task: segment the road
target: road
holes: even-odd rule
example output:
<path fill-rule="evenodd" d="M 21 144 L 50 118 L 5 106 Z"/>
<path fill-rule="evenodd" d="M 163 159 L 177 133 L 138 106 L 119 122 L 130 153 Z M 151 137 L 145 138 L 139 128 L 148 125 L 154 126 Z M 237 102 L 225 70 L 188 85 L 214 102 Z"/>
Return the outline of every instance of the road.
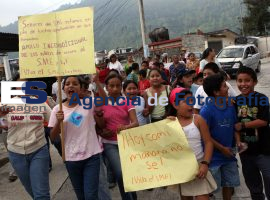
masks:
<path fill-rule="evenodd" d="M 52 197 L 53 200 L 75 200 L 76 198 L 74 192 L 67 174 L 62 161 L 53 147 L 51 152 L 53 163 L 53 169 L 50 174 L 50 185 Z M 8 182 L 9 164 L 7 164 L 0 168 L 0 200 L 28 200 L 30 199 L 24 190 L 21 184 L 18 180 L 12 183 Z M 137 193 L 139 200 L 176 200 L 180 199 L 178 194 L 167 190 L 162 188 L 158 188 L 151 191 L 141 191 Z M 261 92 L 265 94 L 270 98 L 270 58 L 266 64 L 266 60 L 262 65 L 262 71 L 258 75 L 258 83 L 256 87 L 256 91 Z M 238 200 L 245 199 L 245 200 L 250 199 L 249 193 L 244 183 L 243 176 L 241 175 L 241 186 L 235 189 L 235 194 L 233 198 Z M 112 200 L 121 200 L 117 187 L 111 190 Z M 236 80 L 230 80 L 229 82 L 239 94 L 236 84 Z M 0 159 L 4 150 L 3 145 L 0 141 Z M 220 193 L 216 194 L 216 199 L 222 199 Z"/>

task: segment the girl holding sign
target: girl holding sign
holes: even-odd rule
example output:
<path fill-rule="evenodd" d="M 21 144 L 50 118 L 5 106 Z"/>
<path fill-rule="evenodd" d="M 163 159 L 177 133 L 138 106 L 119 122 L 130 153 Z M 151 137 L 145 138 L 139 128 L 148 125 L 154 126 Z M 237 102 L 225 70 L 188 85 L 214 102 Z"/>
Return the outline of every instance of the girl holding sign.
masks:
<path fill-rule="evenodd" d="M 136 200 L 137 198 L 135 192 L 129 193 L 125 193 L 124 189 L 123 180 L 118 147 L 117 140 L 117 135 L 120 131 L 138 126 L 138 121 L 136 115 L 135 109 L 130 100 L 129 104 L 127 99 L 121 96 L 122 86 L 122 79 L 119 75 L 113 74 L 107 77 L 105 81 L 107 91 L 110 98 L 115 102 L 109 101 L 107 105 L 102 106 L 103 113 L 99 115 L 103 120 L 103 126 L 99 127 L 103 129 L 100 134 L 103 139 L 102 139 L 104 147 L 104 155 L 108 160 L 112 170 L 117 180 L 118 186 L 123 200 Z M 116 104 L 117 99 L 121 106 Z M 120 97 L 122 98 L 119 100 Z"/>
<path fill-rule="evenodd" d="M 189 145 L 193 151 L 199 164 L 199 170 L 195 179 L 189 182 L 180 185 L 181 189 L 181 199 L 183 200 L 194 199 L 191 197 L 195 196 L 199 200 L 209 200 L 209 193 L 213 192 L 217 187 L 214 179 L 211 174 L 208 170 L 209 163 L 211 159 L 213 150 L 213 144 L 211 140 L 210 134 L 206 123 L 201 116 L 194 114 L 193 115 L 192 100 L 192 92 L 183 88 L 176 88 L 172 90 L 170 95 L 169 100 L 171 104 L 175 110 L 171 110 L 173 116 L 176 112 L 177 119 L 181 125 L 186 136 L 188 141 Z M 176 95 L 178 95 L 178 98 L 184 99 L 176 103 Z M 170 117 L 171 119 L 175 119 L 174 117 Z M 191 102 L 187 102 L 188 99 Z M 202 148 L 204 144 L 204 149 Z M 178 94 L 181 93 L 181 95 Z"/>
<path fill-rule="evenodd" d="M 64 122 L 65 150 L 66 159 L 65 164 L 72 184 L 78 200 L 98 199 L 99 176 L 100 166 L 100 154 L 102 151 L 102 146 L 96 133 L 95 126 L 96 122 L 98 123 L 99 118 L 95 116 L 94 112 L 96 108 L 93 104 L 91 109 L 85 109 L 77 103 L 81 99 L 72 99 L 72 104 L 70 105 L 71 98 L 74 93 L 80 94 L 82 87 L 82 81 L 80 77 L 76 76 L 70 76 L 65 79 L 63 83 L 63 89 L 67 96 L 67 100 L 63 104 L 63 111 L 59 111 L 59 105 L 55 106 L 52 112 L 48 127 L 52 128 L 50 137 L 53 141 L 60 133 L 60 124 L 62 120 Z M 97 79 L 96 83 L 99 89 L 100 93 L 104 92 L 101 85 Z"/>

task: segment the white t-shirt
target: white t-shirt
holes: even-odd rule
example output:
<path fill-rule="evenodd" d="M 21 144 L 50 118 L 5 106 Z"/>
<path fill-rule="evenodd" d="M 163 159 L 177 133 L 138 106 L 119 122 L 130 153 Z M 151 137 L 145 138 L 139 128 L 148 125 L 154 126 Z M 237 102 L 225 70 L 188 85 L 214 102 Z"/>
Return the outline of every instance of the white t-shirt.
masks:
<path fill-rule="evenodd" d="M 208 65 L 208 61 L 204 59 L 200 61 L 200 63 L 199 70 L 202 71 L 203 71 L 204 68 L 207 63 Z M 217 64 L 220 69 L 222 68 L 220 64 L 217 60 L 218 59 L 215 59 L 215 63 Z"/>
<path fill-rule="evenodd" d="M 124 72 L 124 69 L 120 62 L 118 61 L 117 61 L 114 63 L 110 62 L 108 65 L 108 67 L 110 70 L 114 69 L 118 71 L 119 73 L 120 74 L 123 70 Z"/>
<path fill-rule="evenodd" d="M 199 96 L 204 98 L 200 98 L 200 104 L 205 103 L 206 99 L 208 96 L 205 92 L 203 88 L 203 86 L 200 86 L 197 90 L 195 96 L 196 101 L 194 107 L 196 109 L 201 109 L 202 107 L 202 106 L 198 104 L 198 96 L 201 95 Z M 232 87 L 227 81 L 226 84 L 229 87 L 228 92 L 228 96 L 233 97 L 235 97 L 237 95 L 235 91 Z"/>
<path fill-rule="evenodd" d="M 83 103 L 81 99 L 82 106 L 77 105 L 73 108 L 70 108 L 63 105 L 64 119 L 65 150 L 66 160 L 69 161 L 77 161 L 84 160 L 94 155 L 102 152 L 102 145 L 96 133 L 95 126 L 96 123 L 94 117 L 94 103 L 92 103 L 93 108 L 89 109 L 84 109 Z M 59 110 L 59 104 L 53 108 L 49 122 L 48 127 L 54 127 L 57 121 L 56 114 Z M 94 99 L 91 100 L 94 102 Z"/>
<path fill-rule="evenodd" d="M 58 82 L 57 80 L 54 84 L 53 82 L 52 89 L 52 94 L 55 95 L 56 95 L 56 103 L 58 104 L 59 103 L 58 92 Z M 67 98 L 65 93 L 63 89 L 62 91 L 62 100 L 66 99 Z M 64 79 L 61 84 L 61 89 L 63 87 L 63 83 Z"/>

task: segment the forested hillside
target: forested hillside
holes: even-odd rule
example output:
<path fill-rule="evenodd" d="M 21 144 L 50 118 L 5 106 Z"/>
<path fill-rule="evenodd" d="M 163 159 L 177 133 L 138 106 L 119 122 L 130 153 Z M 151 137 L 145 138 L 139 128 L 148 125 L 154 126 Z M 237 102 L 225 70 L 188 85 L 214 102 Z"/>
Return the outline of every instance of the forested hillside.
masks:
<path fill-rule="evenodd" d="M 145 17 L 147 33 L 155 28 L 163 26 L 169 29 L 170 38 L 173 38 L 189 32 L 193 32 L 199 29 L 205 32 L 217 30 L 225 28 L 229 28 L 234 31 L 239 32 L 240 28 L 239 22 L 240 12 L 240 0 L 165 0 L 144 0 Z M 82 0 L 81 2 L 75 5 L 64 5 L 59 8 L 61 10 L 79 7 L 90 6 L 94 6 L 95 10 L 95 21 L 94 25 L 95 33 L 95 50 L 110 49 L 120 47 L 125 47 L 129 46 L 133 47 L 137 47 L 141 46 L 140 30 L 138 6 L 137 0 Z M 0 31 L 17 33 L 17 22 L 16 22 L 5 27 L 0 27 Z"/>

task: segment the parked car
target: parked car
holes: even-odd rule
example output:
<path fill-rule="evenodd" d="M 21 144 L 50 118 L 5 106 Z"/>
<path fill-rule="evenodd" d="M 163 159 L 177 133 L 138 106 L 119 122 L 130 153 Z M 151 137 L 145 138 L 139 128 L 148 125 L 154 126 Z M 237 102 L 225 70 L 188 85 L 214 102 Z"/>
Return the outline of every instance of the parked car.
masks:
<path fill-rule="evenodd" d="M 234 76 L 239 68 L 243 66 L 251 68 L 257 72 L 260 72 L 261 68 L 260 54 L 256 46 L 252 44 L 246 44 L 244 45 L 239 45 L 229 46 L 224 48 L 218 53 L 217 58 L 218 61 L 221 65 L 223 70 L 227 73 L 233 76 Z"/>

